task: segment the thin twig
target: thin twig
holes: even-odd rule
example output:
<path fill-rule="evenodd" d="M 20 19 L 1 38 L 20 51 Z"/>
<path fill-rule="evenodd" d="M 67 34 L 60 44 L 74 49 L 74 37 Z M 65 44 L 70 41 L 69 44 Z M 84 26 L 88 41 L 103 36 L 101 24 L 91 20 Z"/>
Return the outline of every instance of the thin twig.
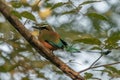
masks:
<path fill-rule="evenodd" d="M 25 25 L 29 20 L 27 18 L 23 25 L 25 26 Z"/>
<path fill-rule="evenodd" d="M 73 7 L 77 8 L 73 3 L 71 0 L 68 1 L 72 4 Z"/>
<path fill-rule="evenodd" d="M 103 54 L 101 54 L 89 67 L 81 71 L 79 71 L 79 73 L 83 72 L 92 68 L 93 67 L 95 67 L 93 66 L 97 63 L 95 62 L 98 62 L 98 60 L 100 60 L 103 56 Z M 101 51 L 101 53 L 102 53 L 102 52 Z"/>
<path fill-rule="evenodd" d="M 103 54 L 102 54 L 98 57 L 99 58 L 95 60 L 90 66 L 90 68 L 96 64 L 96 62 L 102 58 Z"/>
<path fill-rule="evenodd" d="M 92 65 L 93 67 L 96 63 L 96 61 L 97 63 L 99 59 L 100 60 L 102 58 L 103 54 L 101 54 L 89 67 L 81 71 L 79 71 L 79 73 L 83 72 L 92 68 Z"/>
<path fill-rule="evenodd" d="M 70 4 L 75 8 L 74 11 L 75 9 L 78 13 L 81 8 L 81 6 L 75 6 L 73 2 L 70 0 L 69 0 Z"/>
<path fill-rule="evenodd" d="M 89 67 L 79 72 L 80 73 L 84 72 L 88 70 L 101 67 L 113 65 L 120 64 L 120 62 L 113 62 L 115 63 L 105 64 L 101 65 L 92 67 Z"/>

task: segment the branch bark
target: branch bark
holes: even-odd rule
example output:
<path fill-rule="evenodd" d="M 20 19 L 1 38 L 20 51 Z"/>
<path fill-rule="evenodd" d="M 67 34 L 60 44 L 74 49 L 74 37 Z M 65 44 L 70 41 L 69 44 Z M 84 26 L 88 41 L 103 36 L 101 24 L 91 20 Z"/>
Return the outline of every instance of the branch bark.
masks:
<path fill-rule="evenodd" d="M 77 72 L 72 69 L 62 61 L 50 51 L 45 48 L 37 39 L 36 41 L 36 38 L 32 35 L 30 33 L 18 19 L 18 18 L 11 14 L 10 15 L 11 11 L 11 10 L 9 6 L 6 5 L 8 4 L 6 4 L 1 0 L 0 1 L 0 11 L 4 16 L 11 24 L 25 39 L 29 42 L 29 44 L 33 46 L 37 51 L 37 52 L 48 60 L 53 64 L 59 68 L 60 69 L 66 74 L 74 80 L 84 80 L 84 79 L 80 74 L 79 76 L 79 72 Z"/>

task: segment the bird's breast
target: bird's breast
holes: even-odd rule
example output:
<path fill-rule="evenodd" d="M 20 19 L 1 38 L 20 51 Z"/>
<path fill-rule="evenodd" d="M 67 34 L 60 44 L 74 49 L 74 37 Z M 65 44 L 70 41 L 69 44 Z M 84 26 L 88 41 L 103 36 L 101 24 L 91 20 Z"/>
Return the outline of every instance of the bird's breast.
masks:
<path fill-rule="evenodd" d="M 52 50 L 56 50 L 57 49 L 48 43 L 44 41 L 40 42 L 48 49 L 54 51 Z"/>

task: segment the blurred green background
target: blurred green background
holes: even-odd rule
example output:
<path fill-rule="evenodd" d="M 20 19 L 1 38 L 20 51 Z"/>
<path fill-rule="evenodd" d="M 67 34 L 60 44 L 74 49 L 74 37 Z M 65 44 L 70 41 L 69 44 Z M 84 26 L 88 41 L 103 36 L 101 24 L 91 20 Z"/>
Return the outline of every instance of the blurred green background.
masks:
<path fill-rule="evenodd" d="M 115 62 L 119 62 L 120 52 L 119 48 L 120 38 L 120 1 L 118 0 L 98 0 L 100 1 L 94 0 L 72 0 L 40 0 L 42 1 L 37 0 L 33 1 L 29 0 L 3 0 L 7 3 L 6 4 L 10 6 L 12 10 L 10 15 L 14 15 L 19 18 L 22 23 L 26 25 L 25 26 L 28 30 L 32 32 L 33 31 L 32 26 L 36 23 L 46 23 L 52 26 L 71 47 L 67 50 L 69 51 L 64 51 L 60 50 L 54 51 L 54 54 L 64 61 L 67 64 L 75 70 L 78 71 L 82 70 L 90 66 L 104 51 L 109 51 L 107 50 L 113 51 L 107 55 L 106 53 L 95 65 L 107 64 L 110 63 Z M 0 12 L 0 80 L 72 80 L 52 64 L 37 53 L 31 46 L 14 28 L 4 17 Z M 82 76 L 83 76 L 88 80 L 119 80 L 120 76 L 119 63 L 115 65 L 97 68 L 88 70 L 89 71 L 82 72 Z M 76 52 L 79 51 L 81 52 Z"/>

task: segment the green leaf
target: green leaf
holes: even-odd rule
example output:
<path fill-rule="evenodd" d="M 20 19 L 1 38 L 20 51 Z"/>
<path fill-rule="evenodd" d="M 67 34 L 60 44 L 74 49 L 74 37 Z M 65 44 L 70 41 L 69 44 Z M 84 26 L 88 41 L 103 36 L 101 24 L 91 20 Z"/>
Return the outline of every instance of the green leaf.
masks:
<path fill-rule="evenodd" d="M 53 6 L 51 9 L 53 9 L 57 8 L 66 4 L 67 3 L 60 2 L 58 3 L 57 3 L 54 5 Z"/>
<path fill-rule="evenodd" d="M 86 1 L 82 3 L 79 5 L 84 5 L 97 2 L 102 2 L 100 1 Z"/>
<path fill-rule="evenodd" d="M 22 5 L 20 2 L 16 1 L 12 1 L 10 2 L 13 7 L 16 8 L 20 8 Z"/>
<path fill-rule="evenodd" d="M 39 6 L 37 5 L 33 5 L 32 8 L 33 11 L 39 11 Z"/>
<path fill-rule="evenodd" d="M 111 32 L 112 34 L 104 41 L 106 45 L 105 44 L 105 48 L 109 49 L 113 49 L 114 47 L 114 50 L 117 46 L 118 48 L 118 43 L 117 43 L 120 39 L 120 31 L 115 31 L 117 32 Z"/>
<path fill-rule="evenodd" d="M 27 77 L 23 77 L 22 80 L 29 80 L 28 75 Z"/>
<path fill-rule="evenodd" d="M 63 15 L 68 14 L 72 14 L 77 12 L 77 10 L 75 9 L 61 13 Z"/>
<path fill-rule="evenodd" d="M 11 71 L 17 67 L 19 65 L 17 64 L 13 65 L 8 62 L 7 61 L 4 65 L 0 66 L 0 72 L 7 72 Z"/>
<path fill-rule="evenodd" d="M 119 70 L 116 68 L 112 66 L 105 66 L 105 68 L 104 72 L 107 72 L 108 74 L 108 76 L 115 77 L 120 77 L 120 70 Z"/>
<path fill-rule="evenodd" d="M 19 18 L 20 20 L 21 18 L 21 16 L 19 12 L 15 11 L 11 11 L 11 15 L 12 14 Z"/>
<path fill-rule="evenodd" d="M 93 74 L 92 73 L 88 73 L 86 72 L 84 77 L 85 79 L 89 79 L 93 77 Z"/>
<path fill-rule="evenodd" d="M 26 1 L 28 0 L 24 1 L 26 0 L 22 0 L 20 1 L 23 6 L 26 7 L 30 7 L 31 5 Z"/>
<path fill-rule="evenodd" d="M 62 15 L 69 14 L 75 13 L 77 11 L 74 10 L 70 10 L 72 11 L 67 11 L 62 13 Z"/>
<path fill-rule="evenodd" d="M 88 13 L 88 15 L 87 13 L 88 17 L 92 17 L 100 20 L 108 21 L 108 19 L 104 16 L 100 14 L 96 13 Z"/>
<path fill-rule="evenodd" d="M 115 67 L 111 66 L 105 66 L 106 69 L 112 71 L 113 72 L 117 72 L 118 71 Z"/>
<path fill-rule="evenodd" d="M 75 48 L 73 45 L 69 45 L 71 46 L 68 46 L 64 49 L 68 52 L 73 53 L 80 53 L 80 49 Z"/>
<path fill-rule="evenodd" d="M 81 42 L 86 44 L 99 45 L 101 44 L 101 41 L 98 39 L 91 36 L 85 35 L 80 38 L 73 41 L 76 42 Z"/>
<path fill-rule="evenodd" d="M 31 20 L 36 21 L 34 15 L 29 12 L 25 11 L 21 13 L 22 16 L 26 18 Z"/>

